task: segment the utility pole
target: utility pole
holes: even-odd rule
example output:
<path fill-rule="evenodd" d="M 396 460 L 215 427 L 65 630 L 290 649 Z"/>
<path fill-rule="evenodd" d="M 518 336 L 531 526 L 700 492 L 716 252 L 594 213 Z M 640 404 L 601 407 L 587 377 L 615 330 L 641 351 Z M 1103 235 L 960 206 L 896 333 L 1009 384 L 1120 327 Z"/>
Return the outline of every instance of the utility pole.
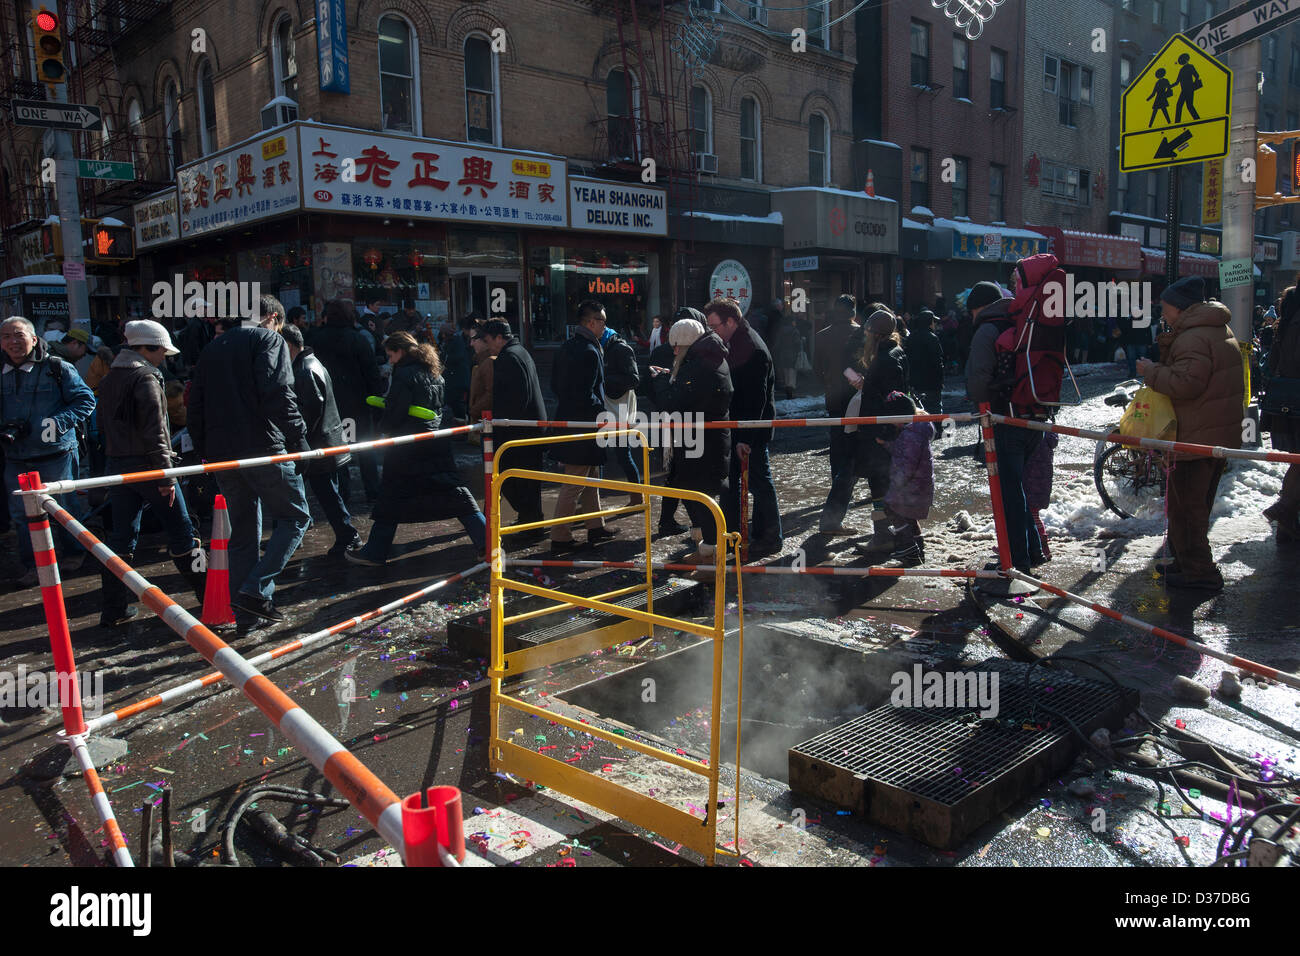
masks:
<path fill-rule="evenodd" d="M 1260 40 L 1254 40 L 1227 52 L 1227 64 L 1234 74 L 1233 109 L 1230 149 L 1225 164 L 1221 260 L 1253 259 L 1256 183 L 1246 180 L 1243 171 L 1256 160 L 1256 124 L 1261 57 Z M 1252 340 L 1253 283 L 1228 288 L 1222 291 L 1223 301 L 1232 313 L 1231 326 L 1234 335 L 1240 342 L 1248 343 Z"/>
<path fill-rule="evenodd" d="M 56 180 L 56 194 L 60 220 L 63 249 L 63 268 L 68 296 L 70 328 L 82 327 L 88 334 L 91 330 L 91 318 L 85 274 L 84 253 L 77 175 L 78 171 L 76 158 L 72 143 L 72 132 L 56 128 L 54 132 Z M 46 87 L 51 93 L 55 102 L 68 103 L 65 86 L 52 84 Z"/>

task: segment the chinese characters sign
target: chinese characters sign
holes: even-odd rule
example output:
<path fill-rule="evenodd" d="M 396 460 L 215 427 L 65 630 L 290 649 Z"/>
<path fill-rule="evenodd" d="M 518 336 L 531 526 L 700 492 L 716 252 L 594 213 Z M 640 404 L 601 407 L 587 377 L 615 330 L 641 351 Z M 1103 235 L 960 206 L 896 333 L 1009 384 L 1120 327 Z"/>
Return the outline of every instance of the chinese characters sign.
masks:
<path fill-rule="evenodd" d="M 178 171 L 181 235 L 186 238 L 278 215 L 300 207 L 297 129 L 289 129 L 261 139 L 254 139 Z"/>
<path fill-rule="evenodd" d="M 967 234 L 953 229 L 952 259 L 999 259 L 1006 262 L 1015 262 L 1026 257 L 1047 251 L 1047 240 L 1003 235 L 998 255 L 990 254 L 994 251 L 987 245 L 983 234 Z"/>
<path fill-rule="evenodd" d="M 1202 224 L 1214 224 L 1220 222 L 1222 205 L 1222 176 L 1223 160 L 1215 159 L 1206 162 L 1204 168 L 1202 206 Z"/>
<path fill-rule="evenodd" d="M 316 0 L 317 43 L 319 88 L 322 92 L 350 93 L 346 12 L 343 0 Z"/>
<path fill-rule="evenodd" d="M 180 236 L 177 193 L 173 188 L 161 194 L 134 205 L 133 210 L 135 237 L 135 246 L 138 250 L 178 240 Z"/>
<path fill-rule="evenodd" d="M 565 160 L 427 140 L 393 137 L 371 132 L 303 124 L 300 128 L 305 207 L 314 210 L 398 215 L 409 218 L 468 221 L 478 223 L 565 227 L 568 223 Z M 344 181 L 345 159 L 351 159 L 355 167 L 355 182 Z"/>
<path fill-rule="evenodd" d="M 727 259 L 718 264 L 710 277 L 709 298 L 732 298 L 738 302 L 743 316 L 748 313 L 753 294 L 749 273 L 741 263 L 733 259 Z"/>

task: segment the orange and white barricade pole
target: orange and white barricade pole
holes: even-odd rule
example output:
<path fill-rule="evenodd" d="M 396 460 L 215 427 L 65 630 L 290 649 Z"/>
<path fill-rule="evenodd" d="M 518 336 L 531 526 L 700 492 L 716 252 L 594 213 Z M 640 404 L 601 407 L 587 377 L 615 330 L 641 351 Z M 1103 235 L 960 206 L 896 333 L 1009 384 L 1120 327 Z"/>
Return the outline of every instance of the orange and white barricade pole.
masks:
<path fill-rule="evenodd" d="M 742 562 L 748 561 L 749 534 L 749 472 L 750 458 L 748 454 L 743 454 L 741 458 L 740 477 L 740 508 L 739 512 L 740 528 L 740 558 Z"/>
<path fill-rule="evenodd" d="M 483 411 L 482 449 L 484 473 L 484 514 L 486 527 L 490 530 L 492 526 L 492 486 L 494 466 L 494 455 L 493 424 L 491 411 Z M 491 550 L 492 535 L 488 533 L 484 559 L 490 563 L 492 559 Z"/>
<path fill-rule="evenodd" d="M 208 560 L 201 620 L 204 625 L 213 626 L 235 623 L 235 616 L 230 601 L 228 550 L 231 529 L 226 502 L 223 495 L 219 494 L 215 496 L 213 515 L 212 538 Z"/>
<path fill-rule="evenodd" d="M 989 403 L 980 403 L 981 432 L 984 444 L 992 509 L 993 513 L 999 558 L 999 566 L 1002 571 L 1009 571 L 1012 565 L 1002 492 L 998 468 L 992 420 Z"/>
<path fill-rule="evenodd" d="M 408 796 L 402 802 L 402 822 L 405 845 L 405 862 L 407 866 L 460 867 L 466 855 L 463 825 L 463 811 L 460 790 L 453 786 L 435 786 Z"/>

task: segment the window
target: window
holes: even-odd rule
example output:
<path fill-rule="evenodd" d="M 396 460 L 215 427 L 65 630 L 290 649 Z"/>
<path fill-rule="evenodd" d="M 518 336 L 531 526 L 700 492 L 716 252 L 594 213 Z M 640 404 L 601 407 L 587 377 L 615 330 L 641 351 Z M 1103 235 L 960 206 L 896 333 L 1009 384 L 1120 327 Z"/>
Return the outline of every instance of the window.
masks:
<path fill-rule="evenodd" d="M 1052 163 L 1046 163 L 1044 167 L 1043 190 L 1046 195 L 1073 201 L 1078 201 L 1079 183 L 1079 169 Z"/>
<path fill-rule="evenodd" d="M 1216 13 L 1214 0 L 1206 0 L 1205 5 L 1204 19 L 1207 20 L 1212 18 Z"/>
<path fill-rule="evenodd" d="M 1120 83 L 1122 87 L 1126 87 L 1130 82 L 1132 78 L 1134 63 L 1132 58 L 1126 56 L 1121 58 L 1120 65 Z"/>
<path fill-rule="evenodd" d="M 413 48 L 414 44 L 413 32 L 405 20 L 395 15 L 386 15 L 380 19 L 378 28 L 381 111 L 384 130 L 418 133 L 415 117 L 417 113 L 416 92 L 418 85 L 415 80 Z"/>
<path fill-rule="evenodd" d="M 464 54 L 466 113 L 466 141 L 499 145 L 499 115 L 496 106 L 496 59 L 491 49 L 490 41 L 486 37 L 472 36 L 465 40 Z"/>
<path fill-rule="evenodd" d="M 824 116 L 815 112 L 810 116 L 809 125 L 809 181 L 811 185 L 821 187 L 829 184 L 829 126 Z"/>
<path fill-rule="evenodd" d="M 953 94 L 955 98 L 970 99 L 969 41 L 958 35 L 953 36 Z"/>
<path fill-rule="evenodd" d="M 1005 104 L 1005 74 L 1006 52 L 993 48 L 990 55 L 990 108 L 996 110 L 1004 109 Z"/>
<path fill-rule="evenodd" d="M 1128 208 L 1129 192 L 1129 174 L 1121 170 L 1119 171 L 1116 179 L 1118 203 L 1118 209 L 1123 212 L 1128 212 L 1132 211 Z"/>
<path fill-rule="evenodd" d="M 1276 35 L 1269 35 L 1264 38 L 1264 63 L 1266 75 L 1270 80 L 1277 78 L 1277 49 L 1278 47 Z"/>
<path fill-rule="evenodd" d="M 1093 74 L 1092 69 L 1083 68 L 1079 70 L 1080 78 L 1080 84 L 1077 99 L 1081 105 L 1092 106 Z"/>
<path fill-rule="evenodd" d="M 1155 218 L 1157 215 L 1157 208 L 1160 203 L 1159 186 L 1159 178 L 1156 173 L 1148 171 L 1145 175 L 1146 183 L 1146 190 L 1147 206 L 1146 215 Z"/>
<path fill-rule="evenodd" d="M 692 150 L 697 153 L 712 153 L 712 124 L 710 95 L 707 89 L 699 84 L 692 88 L 691 98 Z"/>
<path fill-rule="evenodd" d="M 808 6 L 807 29 L 807 37 L 809 45 L 820 46 L 827 49 L 829 43 L 826 10 L 826 0 L 815 0 Z"/>
<path fill-rule="evenodd" d="M 1057 58 L 1049 55 L 1045 56 L 1043 89 L 1047 92 L 1052 93 L 1057 93 L 1059 84 L 1059 62 Z"/>
<path fill-rule="evenodd" d="M 1164 19 L 1164 4 L 1163 0 L 1152 0 L 1152 21 L 1153 25 L 1163 25 Z"/>
<path fill-rule="evenodd" d="M 1078 170 L 1078 201 L 1083 205 L 1088 205 L 1090 199 L 1091 177 L 1090 171 L 1085 169 Z"/>
<path fill-rule="evenodd" d="M 1289 79 L 1290 84 L 1294 86 L 1300 86 L 1300 47 L 1292 43 L 1291 50 L 1291 55 Z"/>
<path fill-rule="evenodd" d="M 168 178 L 172 178 L 178 166 L 183 163 L 182 136 L 178 99 L 178 93 L 175 83 L 169 81 L 165 87 L 164 102 L 164 119 L 168 159 Z"/>
<path fill-rule="evenodd" d="M 1190 10 L 1190 0 L 1179 0 L 1179 30 L 1184 31 L 1191 25 Z"/>
<path fill-rule="evenodd" d="M 278 20 L 273 37 L 273 71 L 274 95 L 287 97 L 297 102 L 298 92 L 296 53 L 291 19 L 287 16 Z"/>
<path fill-rule="evenodd" d="M 952 213 L 953 217 L 969 216 L 969 189 L 968 180 L 969 160 L 964 157 L 954 156 L 955 172 L 955 178 L 952 187 Z"/>
<path fill-rule="evenodd" d="M 1005 167 L 997 164 L 990 164 L 989 173 L 989 216 L 991 222 L 1004 222 L 1004 205 L 1003 201 L 1005 172 Z"/>
<path fill-rule="evenodd" d="M 1121 8 L 1126 11 L 1130 12 L 1134 12 L 1134 0 L 1121 0 Z"/>
<path fill-rule="evenodd" d="M 744 97 L 741 102 L 740 129 L 741 178 L 760 182 L 762 178 L 761 165 L 761 145 L 759 111 L 757 101 L 754 97 Z"/>
<path fill-rule="evenodd" d="M 210 61 L 205 61 L 200 67 L 198 77 L 200 128 L 202 153 L 206 155 L 215 152 L 217 147 L 217 137 L 216 133 L 217 121 L 213 75 Z"/>
<path fill-rule="evenodd" d="M 928 87 L 930 82 L 929 55 L 930 28 L 928 24 L 913 20 L 911 24 L 910 46 L 911 56 L 911 84 L 916 86 Z"/>
<path fill-rule="evenodd" d="M 143 148 L 143 138 L 144 132 L 141 107 L 138 101 L 133 100 L 128 103 L 127 117 L 130 145 L 130 157 L 133 164 L 140 166 L 143 158 L 140 152 Z M 143 175 L 143 171 L 139 171 L 136 175 Z"/>
<path fill-rule="evenodd" d="M 636 128 L 635 117 L 639 115 L 638 92 L 634 80 L 630 81 L 623 70 L 615 69 L 608 74 L 606 83 L 607 119 L 611 157 L 630 160 L 636 156 L 639 144 Z"/>
<path fill-rule="evenodd" d="M 1072 65 L 1062 61 L 1060 64 L 1059 101 L 1058 118 L 1061 125 L 1071 127 L 1075 126 L 1074 117 L 1074 111 L 1075 101 L 1073 97 L 1073 91 L 1077 76 L 1077 68 Z"/>
<path fill-rule="evenodd" d="M 110 146 L 112 135 L 112 130 L 111 115 L 107 106 L 101 107 L 102 115 L 102 127 L 100 133 L 100 138 L 98 152 L 98 158 L 102 160 L 110 160 L 112 157 Z"/>
<path fill-rule="evenodd" d="M 911 171 L 910 175 L 911 191 L 911 202 L 913 207 L 918 206 L 929 208 L 930 202 L 929 179 L 928 175 L 930 156 L 929 150 L 914 147 L 911 152 Z"/>

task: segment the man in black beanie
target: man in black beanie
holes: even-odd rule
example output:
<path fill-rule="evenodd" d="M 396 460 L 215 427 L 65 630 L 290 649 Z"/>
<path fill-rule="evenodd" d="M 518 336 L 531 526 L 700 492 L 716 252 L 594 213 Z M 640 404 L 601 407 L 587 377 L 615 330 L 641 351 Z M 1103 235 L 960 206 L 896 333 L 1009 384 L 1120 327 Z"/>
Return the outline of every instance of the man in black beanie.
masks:
<path fill-rule="evenodd" d="M 1177 422 L 1176 441 L 1240 449 L 1245 390 L 1241 350 L 1230 328 L 1231 312 L 1219 301 L 1207 301 L 1204 280 L 1188 276 L 1170 285 L 1161 295 L 1163 317 L 1171 330 L 1158 336 L 1160 363 L 1138 360 L 1137 371 L 1147 385 L 1171 399 Z M 1224 583 L 1208 543 L 1210 516 L 1225 463 L 1223 459 L 1174 453 L 1168 480 L 1167 505 L 1169 546 L 1175 561 L 1166 572 L 1166 583 L 1170 586 L 1220 591 Z"/>

